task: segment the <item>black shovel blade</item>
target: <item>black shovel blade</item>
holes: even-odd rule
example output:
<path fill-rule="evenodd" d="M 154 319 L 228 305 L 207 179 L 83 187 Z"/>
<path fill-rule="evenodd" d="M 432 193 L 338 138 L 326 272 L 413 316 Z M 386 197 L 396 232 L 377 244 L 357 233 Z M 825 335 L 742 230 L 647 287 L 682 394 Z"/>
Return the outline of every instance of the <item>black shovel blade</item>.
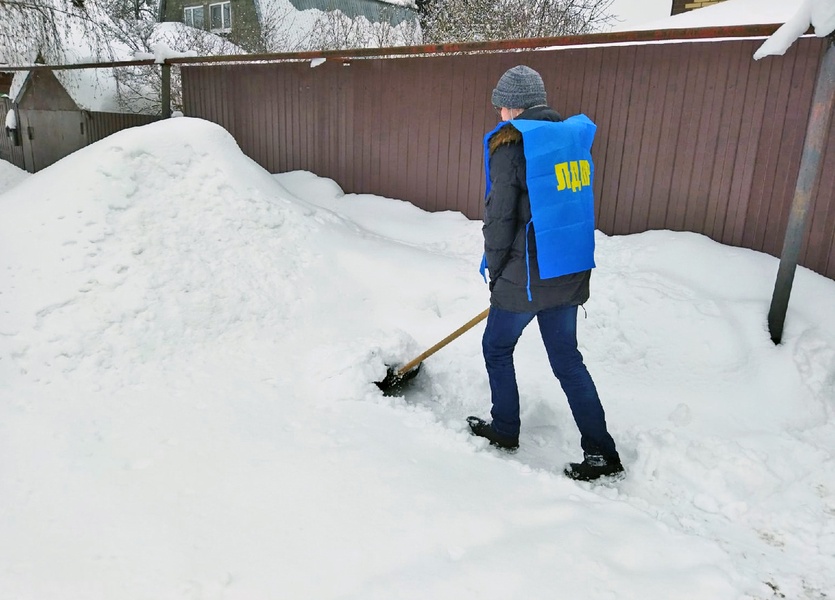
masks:
<path fill-rule="evenodd" d="M 403 389 L 407 382 L 416 377 L 423 363 L 419 363 L 417 366 L 404 373 L 400 373 L 396 367 L 388 367 L 387 373 L 384 379 L 374 383 L 380 388 L 384 395 L 389 396 L 397 395 Z"/>

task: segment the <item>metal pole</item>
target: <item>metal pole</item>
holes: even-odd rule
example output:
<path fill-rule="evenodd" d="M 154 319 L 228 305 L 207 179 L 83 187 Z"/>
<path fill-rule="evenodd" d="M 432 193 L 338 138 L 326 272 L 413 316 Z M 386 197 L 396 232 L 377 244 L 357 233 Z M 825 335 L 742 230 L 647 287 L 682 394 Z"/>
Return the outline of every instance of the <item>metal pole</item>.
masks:
<path fill-rule="evenodd" d="M 768 316 L 769 331 L 773 342 L 778 345 L 782 341 L 783 328 L 793 281 L 807 223 L 811 200 L 819 174 L 824 150 L 824 143 L 829 132 L 833 106 L 835 102 L 835 37 L 830 34 L 828 47 L 825 53 L 816 86 L 811 113 L 807 128 L 797 183 L 793 199 L 772 300 Z"/>
<path fill-rule="evenodd" d="M 161 63 L 161 76 L 162 80 L 161 87 L 161 104 L 162 118 L 165 119 L 170 118 L 172 113 L 171 108 L 171 66 L 168 62 Z"/>

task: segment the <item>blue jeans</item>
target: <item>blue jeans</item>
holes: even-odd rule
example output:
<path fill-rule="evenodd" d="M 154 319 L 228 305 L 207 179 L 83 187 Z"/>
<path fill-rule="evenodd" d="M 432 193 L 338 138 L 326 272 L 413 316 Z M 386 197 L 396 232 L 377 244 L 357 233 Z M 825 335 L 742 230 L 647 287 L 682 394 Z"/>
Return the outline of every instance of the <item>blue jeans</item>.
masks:
<path fill-rule="evenodd" d="M 552 370 L 567 397 L 575 422 L 581 434 L 581 447 L 586 455 L 602 455 L 607 458 L 618 458 L 614 441 L 607 430 L 604 411 L 595 386 L 577 347 L 576 330 L 577 306 L 550 308 L 536 313 L 515 313 L 491 306 L 482 342 L 483 351 L 492 395 L 492 426 L 500 434 L 517 437 L 520 430 L 520 415 L 519 396 L 513 360 L 514 349 L 525 327 L 536 317 Z"/>

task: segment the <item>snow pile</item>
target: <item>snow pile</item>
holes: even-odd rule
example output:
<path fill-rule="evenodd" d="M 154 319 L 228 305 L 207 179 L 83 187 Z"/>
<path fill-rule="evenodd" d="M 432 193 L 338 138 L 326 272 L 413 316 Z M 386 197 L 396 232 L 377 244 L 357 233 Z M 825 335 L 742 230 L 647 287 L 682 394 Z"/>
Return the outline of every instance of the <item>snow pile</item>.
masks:
<path fill-rule="evenodd" d="M 190 119 L 176 119 L 163 128 L 170 142 L 154 142 L 163 131 L 143 128 L 133 134 L 112 136 L 54 166 L 47 177 L 33 177 L 13 191 L 15 196 L 29 200 L 5 207 L 5 222 L 29 232 L 32 237 L 3 251 L 16 292 L 0 317 L 0 334 L 14 337 L 25 331 L 26 345 L 11 352 L 27 359 L 19 364 L 31 377 L 57 368 L 70 372 L 84 366 L 121 363 L 138 365 L 157 360 L 172 344 L 188 347 L 229 335 L 238 328 L 248 329 L 246 335 L 265 327 L 266 320 L 285 322 L 314 297 L 316 289 L 294 284 L 313 250 L 305 248 L 304 240 L 320 227 L 318 219 L 301 218 L 316 212 L 300 203 L 272 202 L 263 190 L 277 188 L 269 175 L 238 152 L 237 161 L 220 159 L 233 142 L 224 130 Z M 68 197 L 62 178 L 70 178 L 87 164 L 93 165 L 73 203 Z M 256 258 L 248 271 L 223 271 L 223 264 L 245 264 Z M 55 263 L 63 264 L 61 276 L 46 273 Z M 276 279 L 264 280 L 264 271 L 275 273 Z M 191 145 L 197 128 L 200 144 Z M 191 222 L 196 215 L 207 216 L 198 223 Z"/>
<path fill-rule="evenodd" d="M 244 156 L 224 129 L 198 119 L 180 118 L 122 131 L 24 179 L 0 195 L 0 493 L 0 589 L 11 599 L 265 598 L 364 598 L 545 597 L 651 599 L 826 598 L 835 591 L 835 418 L 835 313 L 835 282 L 799 269 L 782 346 L 772 346 L 764 325 L 778 260 L 759 253 L 721 246 L 700 235 L 668 232 L 598 238 L 598 265 L 578 335 L 629 473 L 624 481 L 592 487 L 562 477 L 563 462 L 579 458 L 578 436 L 560 388 L 551 376 L 536 327 L 529 327 L 516 350 L 524 423 L 519 453 L 507 456 L 466 433 L 467 414 L 489 415 L 489 392 L 480 352 L 480 325 L 428 360 L 404 398 L 384 398 L 374 385 L 389 364 L 410 359 L 483 310 L 489 295 L 476 270 L 481 253 L 481 226 L 457 213 L 428 214 L 407 203 L 368 195 L 344 195 L 336 183 L 305 172 L 270 175 Z"/>

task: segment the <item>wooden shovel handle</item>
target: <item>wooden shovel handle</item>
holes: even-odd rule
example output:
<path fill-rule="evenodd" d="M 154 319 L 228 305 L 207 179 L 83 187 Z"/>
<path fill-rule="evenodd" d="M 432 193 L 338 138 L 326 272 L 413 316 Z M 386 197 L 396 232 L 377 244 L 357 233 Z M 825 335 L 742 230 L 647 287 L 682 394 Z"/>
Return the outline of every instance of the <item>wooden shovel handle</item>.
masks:
<path fill-rule="evenodd" d="M 406 364 L 397 371 L 398 376 L 408 372 L 424 360 L 457 338 L 483 320 L 488 316 L 489 308 L 488 308 L 436 344 Z"/>

